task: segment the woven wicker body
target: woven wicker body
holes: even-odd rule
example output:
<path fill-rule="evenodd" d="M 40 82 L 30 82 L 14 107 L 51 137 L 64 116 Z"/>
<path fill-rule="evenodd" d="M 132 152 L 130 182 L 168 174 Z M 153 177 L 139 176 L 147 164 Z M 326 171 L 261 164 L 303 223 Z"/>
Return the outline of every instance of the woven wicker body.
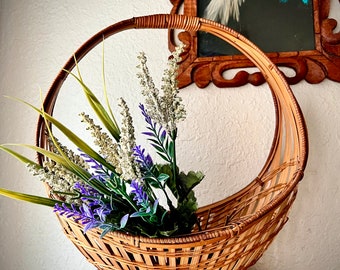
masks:
<path fill-rule="evenodd" d="M 266 162 L 256 179 L 237 193 L 221 201 L 199 208 L 197 214 L 201 224 L 202 231 L 195 230 L 189 235 L 170 238 L 148 238 L 118 233 L 110 233 L 100 240 L 100 230 L 91 230 L 84 235 L 80 224 L 64 217 L 58 217 L 66 235 L 92 264 L 101 269 L 246 269 L 257 261 L 287 221 L 287 213 L 295 199 L 299 182 L 303 176 L 308 154 L 307 133 L 302 113 L 289 87 L 278 69 L 257 47 L 234 31 L 210 21 L 194 17 L 188 17 L 177 15 L 152 15 L 143 17 L 133 18 L 113 25 L 101 31 L 86 42 L 75 54 L 78 61 L 82 58 L 103 39 L 121 31 L 136 28 L 160 28 L 183 29 L 189 31 L 205 31 L 213 34 L 223 39 L 231 44 L 248 57 L 260 70 L 264 75 L 271 89 L 276 112 L 276 128 L 271 150 Z M 59 90 L 68 74 L 62 70 L 52 85 L 44 103 L 45 109 L 48 113 L 52 113 Z M 37 145 L 47 148 L 47 143 L 44 122 L 40 120 L 38 124 L 37 135 Z M 76 65 L 71 57 L 63 69 L 70 70 Z"/>

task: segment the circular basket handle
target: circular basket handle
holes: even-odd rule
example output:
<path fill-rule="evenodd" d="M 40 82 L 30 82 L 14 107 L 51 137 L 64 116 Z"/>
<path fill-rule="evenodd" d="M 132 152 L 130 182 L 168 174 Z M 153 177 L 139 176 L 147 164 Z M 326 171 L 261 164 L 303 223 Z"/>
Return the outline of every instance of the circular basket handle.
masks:
<path fill-rule="evenodd" d="M 273 145 L 274 149 L 278 139 L 278 135 L 281 131 L 280 127 L 285 124 L 281 122 L 283 117 L 292 119 L 296 126 L 293 136 L 299 139 L 295 142 L 295 147 L 298 147 L 300 168 L 302 172 L 306 165 L 308 148 L 306 128 L 302 113 L 290 88 L 279 70 L 262 51 L 247 39 L 235 31 L 227 27 L 212 21 L 201 18 L 181 15 L 158 14 L 147 16 L 137 17 L 119 22 L 108 27 L 99 32 L 82 45 L 66 63 L 52 84 L 48 92 L 44 102 L 44 110 L 51 115 L 60 89 L 69 74 L 63 70 L 71 70 L 76 66 L 75 59 L 79 62 L 83 57 L 97 45 L 110 36 L 125 30 L 136 28 L 146 28 L 181 29 L 189 31 L 204 31 L 214 35 L 224 40 L 236 48 L 251 60 L 257 66 L 264 76 L 270 87 L 272 92 L 276 109 L 277 122 Z M 41 117 L 38 120 L 36 139 L 36 144 L 42 147 L 46 147 L 47 141 L 45 131 L 45 124 Z M 261 172 L 265 172 L 270 163 L 267 161 L 266 165 Z M 273 148 L 269 155 L 268 160 L 273 158 Z M 283 111 L 282 108 L 289 108 L 289 111 Z M 38 161 L 42 161 L 41 155 Z"/>

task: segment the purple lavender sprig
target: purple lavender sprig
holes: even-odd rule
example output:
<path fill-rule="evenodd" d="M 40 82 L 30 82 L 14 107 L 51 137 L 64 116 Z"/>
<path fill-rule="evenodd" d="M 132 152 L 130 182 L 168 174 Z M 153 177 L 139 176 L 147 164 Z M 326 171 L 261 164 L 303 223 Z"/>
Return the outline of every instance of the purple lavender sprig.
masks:
<path fill-rule="evenodd" d="M 138 145 L 139 146 L 135 146 L 133 150 L 134 150 L 133 156 L 134 156 L 137 163 L 139 163 L 142 171 L 150 172 L 153 168 L 154 164 L 152 159 L 150 155 L 149 154 L 145 154 L 145 149 Z"/>
<path fill-rule="evenodd" d="M 111 197 L 112 191 L 118 195 L 122 195 L 120 191 L 121 188 L 124 188 L 123 184 L 121 183 L 120 179 L 115 172 L 113 172 L 105 167 L 100 163 L 83 152 L 81 155 L 83 157 L 84 161 L 88 163 L 93 170 L 92 176 L 90 180 L 90 183 L 96 183 L 96 186 L 99 186 L 103 192 L 101 193 L 103 194 L 110 195 Z"/>
<path fill-rule="evenodd" d="M 80 221 L 84 225 L 85 225 L 84 229 L 84 233 L 93 228 L 100 227 L 105 221 L 107 215 L 112 211 L 105 205 L 101 205 L 100 207 L 92 209 L 91 207 L 86 204 L 83 204 L 79 207 L 77 207 L 73 204 L 71 204 L 71 208 L 67 207 L 67 205 L 63 203 L 62 205 L 56 204 L 54 208 L 54 212 L 58 212 L 60 215 L 64 215 L 68 218 L 74 217 L 75 221 Z"/>
<path fill-rule="evenodd" d="M 151 118 L 146 109 L 142 103 L 140 103 L 139 107 L 147 125 L 147 129 L 150 130 L 141 134 L 147 135 L 149 140 L 159 156 L 169 163 L 170 167 L 172 171 L 172 180 L 178 190 L 177 183 L 177 167 L 176 163 L 175 142 L 176 138 L 177 130 L 174 130 L 171 137 L 167 132 L 161 125 L 157 128 L 157 123 Z M 162 173 L 155 172 L 155 170 L 151 170 L 145 174 L 143 178 L 147 184 L 151 185 L 162 190 L 167 200 L 167 203 L 170 209 L 174 209 L 174 206 L 165 189 L 166 183 L 170 178 L 169 174 Z M 138 158 L 143 160 L 144 156 Z M 173 190 L 172 190 L 175 195 L 177 193 Z M 139 155 L 138 151 L 135 155 Z"/>
<path fill-rule="evenodd" d="M 167 162 L 172 164 L 174 160 L 174 143 L 172 139 L 169 139 L 169 137 L 165 129 L 160 125 L 157 128 L 157 123 L 152 120 L 152 119 L 147 112 L 146 109 L 144 105 L 140 103 L 139 107 L 147 125 L 147 127 L 146 128 L 150 131 L 143 132 L 141 133 L 149 137 L 148 139 L 151 143 L 151 144 L 155 149 L 158 155 Z"/>
<path fill-rule="evenodd" d="M 84 160 L 90 167 L 90 168 L 94 170 L 93 178 L 95 178 L 102 181 L 109 176 L 110 176 L 110 172 L 100 163 L 91 157 L 87 154 L 82 152 L 80 155 Z"/>
<path fill-rule="evenodd" d="M 97 190 L 83 183 L 78 182 L 74 184 L 74 189 L 78 191 L 80 195 L 80 199 L 85 203 L 91 207 L 94 206 L 96 206 L 101 203 L 99 198 L 103 197 L 102 196 Z"/>
<path fill-rule="evenodd" d="M 73 187 L 80 192 L 83 196 L 94 197 L 98 197 L 100 194 L 97 190 L 85 184 L 80 182 L 76 182 Z"/>
<path fill-rule="evenodd" d="M 76 222 L 80 221 L 83 226 L 84 224 L 84 234 L 89 230 L 97 227 L 103 229 L 101 236 L 102 237 L 110 231 L 118 230 L 122 230 L 126 226 L 128 215 L 124 215 L 120 220 L 120 224 L 108 223 L 107 218 L 113 210 L 110 204 L 106 204 L 99 200 L 97 200 L 90 204 L 83 203 L 79 208 L 72 203 L 70 208 L 64 203 L 60 205 L 56 204 L 54 208 L 54 212 L 56 212 L 69 218 L 73 217 Z"/>
<path fill-rule="evenodd" d="M 147 218 L 150 224 L 151 223 L 158 224 L 159 222 L 158 218 L 156 214 L 158 205 L 159 203 L 157 199 L 153 204 L 152 204 L 149 199 L 148 194 L 144 191 L 143 186 L 137 180 L 133 180 L 130 185 L 131 189 L 131 194 L 134 194 L 133 200 L 136 202 L 137 206 L 140 206 L 139 210 L 130 215 L 130 217 L 142 217 L 143 219 Z"/>

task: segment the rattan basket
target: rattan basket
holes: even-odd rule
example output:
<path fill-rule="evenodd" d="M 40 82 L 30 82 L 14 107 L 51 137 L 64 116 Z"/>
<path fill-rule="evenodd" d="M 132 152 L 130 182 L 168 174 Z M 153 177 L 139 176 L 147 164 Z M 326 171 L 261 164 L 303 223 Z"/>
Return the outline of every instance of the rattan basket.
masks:
<path fill-rule="evenodd" d="M 307 134 L 303 116 L 294 96 L 277 67 L 254 45 L 242 36 L 229 28 L 201 18 L 178 15 L 152 15 L 125 20 L 108 27 L 99 32 L 78 49 L 75 55 L 78 61 L 105 38 L 127 29 L 152 28 L 181 29 L 189 31 L 204 31 L 216 35 L 232 45 L 245 55 L 260 69 L 270 86 L 276 111 L 276 127 L 271 150 L 266 162 L 256 178 L 248 185 L 235 194 L 218 202 L 200 208 L 197 212 L 202 230 L 198 232 L 195 228 L 191 234 L 170 238 L 148 238 L 116 232 L 107 234 L 104 238 L 100 238 L 100 230 L 91 230 L 84 236 L 82 225 L 64 217 L 58 216 L 60 222 L 67 236 L 87 259 L 99 269 L 235 269 L 246 269 L 255 263 L 261 256 L 287 221 L 287 214 L 295 199 L 299 182 L 302 178 L 306 164 L 308 151 Z M 59 91 L 68 74 L 62 70 L 56 78 L 49 91 L 44 104 L 46 111 L 52 114 Z M 40 119 L 37 130 L 37 145 L 46 148 L 47 144 L 44 122 Z M 62 69 L 70 70 L 76 66 L 72 56 Z M 40 157 L 40 163 L 44 157 Z"/>

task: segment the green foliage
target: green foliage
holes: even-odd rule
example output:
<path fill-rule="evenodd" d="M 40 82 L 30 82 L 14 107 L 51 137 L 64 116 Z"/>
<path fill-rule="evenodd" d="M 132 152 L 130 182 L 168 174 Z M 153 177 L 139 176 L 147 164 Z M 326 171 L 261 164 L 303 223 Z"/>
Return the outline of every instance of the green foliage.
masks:
<path fill-rule="evenodd" d="M 89 104 L 109 134 L 99 132 L 93 132 L 95 141 L 110 141 L 110 147 L 106 147 L 106 142 L 99 146 L 99 151 L 96 150 L 53 116 L 38 108 L 20 99 L 14 99 L 26 105 L 37 112 L 45 121 L 46 132 L 50 140 L 51 146 L 48 150 L 37 146 L 25 144 L 12 144 L 0 145 L 0 149 L 6 152 L 25 164 L 44 180 L 57 177 L 57 181 L 61 182 L 71 175 L 78 182 L 72 182 L 74 186 L 69 187 L 63 183 L 56 187 L 49 182 L 53 192 L 59 196 L 62 200 L 57 200 L 21 193 L 0 188 L 0 194 L 11 198 L 52 207 L 61 214 L 65 214 L 69 218 L 74 218 L 84 224 L 84 231 L 94 228 L 102 228 L 102 236 L 109 232 L 119 230 L 133 234 L 144 235 L 150 237 L 168 237 L 176 235 L 189 233 L 197 220 L 195 213 L 198 207 L 196 198 L 193 190 L 202 180 L 205 176 L 200 172 L 181 173 L 176 163 L 176 143 L 177 133 L 176 122 L 183 119 L 185 114 L 184 107 L 180 103 L 181 99 L 177 95 L 178 90 L 172 80 L 164 80 L 169 84 L 161 87 L 167 91 L 166 95 L 160 97 L 153 84 L 148 84 L 142 80 L 150 80 L 149 74 L 141 75 L 145 96 L 150 97 L 149 89 L 154 93 L 150 94 L 161 104 L 168 104 L 172 109 L 174 105 L 180 114 L 165 112 L 164 108 L 158 112 L 154 110 L 152 115 L 158 115 L 160 119 L 167 119 L 164 129 L 162 124 L 154 121 L 142 104 L 140 106 L 147 125 L 147 132 L 142 133 L 148 137 L 148 141 L 165 163 L 161 164 L 154 164 L 150 156 L 145 154 L 143 149 L 136 146 L 133 131 L 132 120 L 127 106 L 122 106 L 122 113 L 125 119 L 131 119 L 129 123 L 122 122 L 122 133 L 117 124 L 108 100 L 105 79 L 103 74 L 103 84 L 107 110 L 84 82 L 76 64 L 78 75 L 66 70 L 81 86 Z M 47 161 L 41 165 L 31 160 L 10 148 L 14 146 L 21 146 L 32 150 L 44 156 Z M 52 133 L 52 126 L 65 135 L 74 146 L 80 150 L 80 154 L 71 154 L 67 148 L 61 145 Z M 160 191 L 165 198 L 167 203 L 162 205 L 158 197 Z M 175 74 L 173 61 L 168 74 Z M 91 118 L 87 123 L 92 127 L 97 127 Z M 65 196 L 69 196 L 72 203 L 64 203 Z M 173 196 L 177 201 L 172 201 Z"/>
<path fill-rule="evenodd" d="M 197 221 L 195 213 L 198 207 L 197 200 L 194 193 L 193 188 L 197 185 L 203 180 L 204 176 L 203 172 L 196 172 L 190 171 L 187 175 L 183 172 L 179 173 L 178 177 L 176 179 L 173 175 L 173 171 L 170 165 L 158 165 L 158 171 L 169 176 L 166 183 L 168 187 L 177 198 L 177 207 L 172 209 L 169 214 L 168 219 L 171 220 L 171 224 L 173 224 L 172 233 L 176 232 L 178 234 L 189 233 L 192 227 Z M 177 170 L 178 173 L 178 167 Z"/>

